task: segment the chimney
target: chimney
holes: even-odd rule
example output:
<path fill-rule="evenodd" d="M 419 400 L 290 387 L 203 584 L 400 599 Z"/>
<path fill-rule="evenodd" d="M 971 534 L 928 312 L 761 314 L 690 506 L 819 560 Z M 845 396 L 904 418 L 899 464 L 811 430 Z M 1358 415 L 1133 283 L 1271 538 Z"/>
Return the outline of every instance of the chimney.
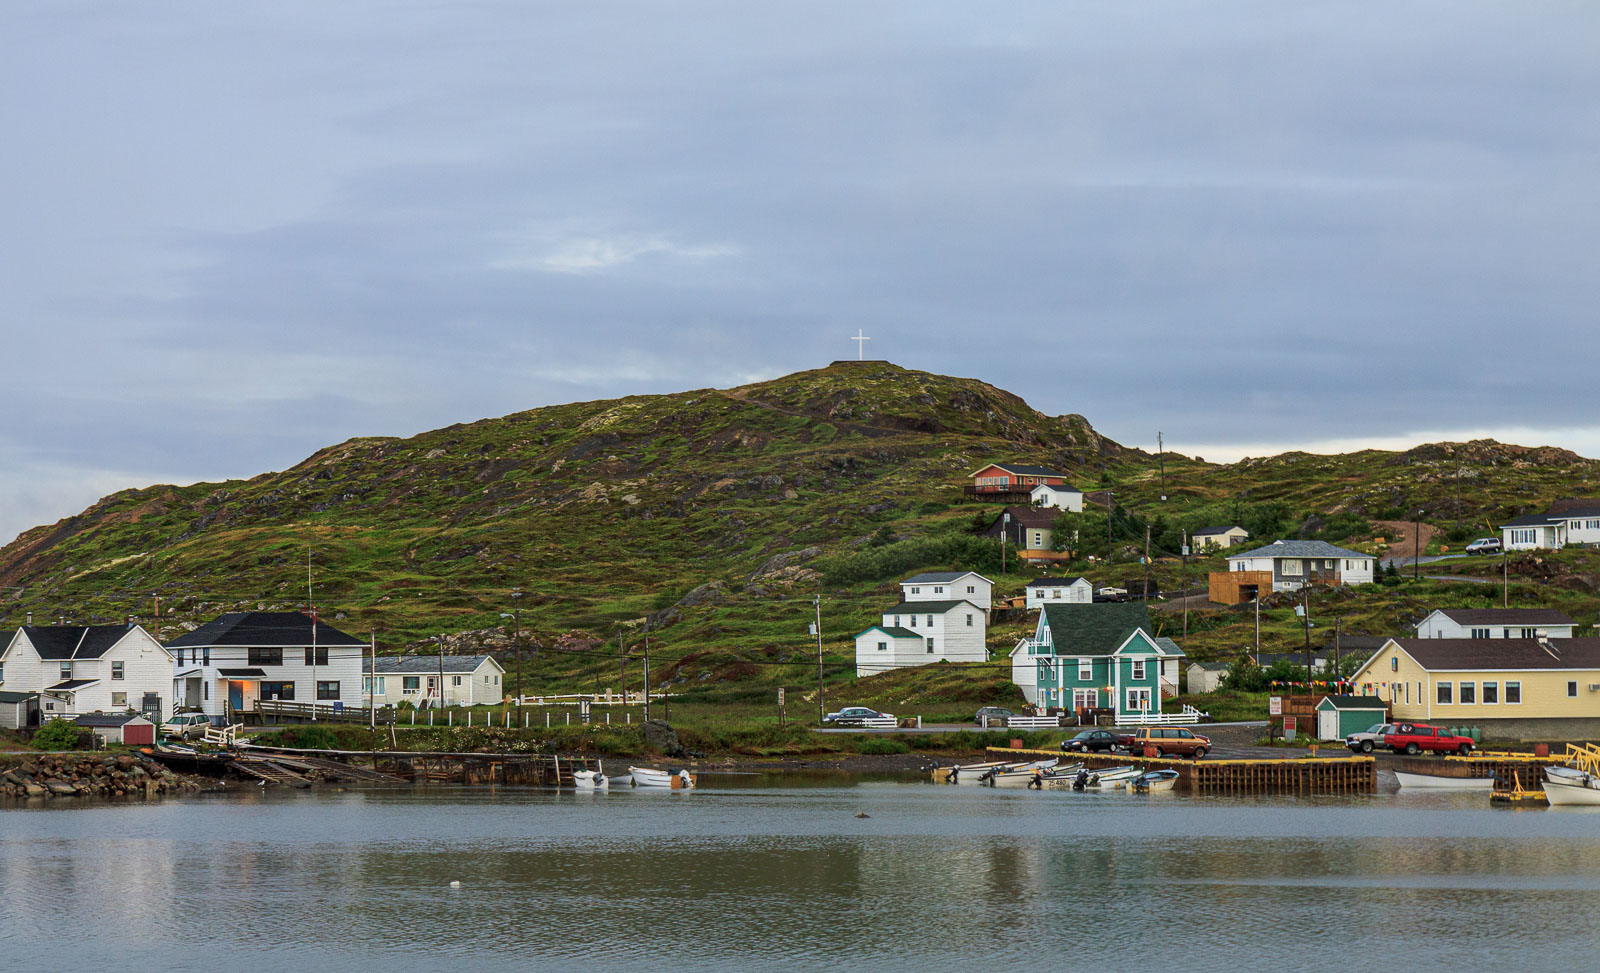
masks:
<path fill-rule="evenodd" d="M 30 611 L 28 611 L 26 617 L 26 625 L 30 627 L 33 625 L 33 613 Z"/>

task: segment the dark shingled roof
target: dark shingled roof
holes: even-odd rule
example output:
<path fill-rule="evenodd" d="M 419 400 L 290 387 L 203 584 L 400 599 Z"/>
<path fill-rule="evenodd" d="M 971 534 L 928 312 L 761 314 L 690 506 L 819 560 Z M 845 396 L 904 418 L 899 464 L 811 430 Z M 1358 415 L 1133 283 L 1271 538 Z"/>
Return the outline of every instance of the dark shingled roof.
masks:
<path fill-rule="evenodd" d="M 22 630 L 43 660 L 56 661 L 74 659 L 96 659 L 101 657 L 132 629 L 127 625 L 94 625 L 90 626 L 24 626 Z"/>
<path fill-rule="evenodd" d="M 901 627 L 885 626 L 878 625 L 872 626 L 857 635 L 866 633 L 864 632 L 876 630 L 884 632 L 894 638 L 913 638 L 920 641 L 924 636 L 919 632 Z"/>
<path fill-rule="evenodd" d="M 1270 544 L 1247 551 L 1229 555 L 1229 560 L 1252 557 L 1325 558 L 1333 559 L 1352 558 L 1368 559 L 1374 556 L 1343 548 L 1318 540 L 1290 540 L 1278 540 Z"/>
<path fill-rule="evenodd" d="M 47 691 L 53 692 L 58 691 L 64 691 L 69 692 L 78 690 L 90 685 L 97 683 L 99 679 L 72 679 L 63 681 L 48 687 Z"/>
<path fill-rule="evenodd" d="M 1030 588 L 1037 587 L 1070 586 L 1080 581 L 1087 582 L 1087 579 L 1079 576 L 1064 578 L 1056 578 L 1044 577 L 1035 579 L 1027 583 L 1026 587 Z"/>
<path fill-rule="evenodd" d="M 1386 705 L 1381 698 L 1374 696 L 1327 696 L 1325 701 L 1333 704 L 1336 709 L 1351 710 L 1365 710 L 1369 709 L 1386 710 Z"/>
<path fill-rule="evenodd" d="M 965 607 L 975 610 L 981 610 L 971 602 L 963 599 L 955 600 L 923 601 L 904 601 L 886 610 L 886 614 L 900 613 L 907 614 L 942 614 L 960 607 Z"/>
<path fill-rule="evenodd" d="M 1153 630 L 1145 605 L 1137 603 L 1101 603 L 1073 604 L 1048 604 L 1041 609 L 1049 625 L 1055 656 L 1087 656 L 1112 654 L 1136 629 L 1142 630 L 1154 640 Z"/>
<path fill-rule="evenodd" d="M 992 463 L 985 467 L 992 466 L 998 468 L 1014 475 L 1037 476 L 1064 478 L 1064 474 L 1044 467 L 1003 463 Z"/>
<path fill-rule="evenodd" d="M 1237 525 L 1223 525 L 1221 526 L 1211 526 L 1205 527 L 1192 531 L 1190 536 L 1195 537 L 1213 535 L 1220 535 L 1236 529 L 1243 529 Z"/>
<path fill-rule="evenodd" d="M 951 571 L 949 572 L 927 572 L 916 575 L 901 581 L 900 585 L 913 584 L 935 584 L 948 583 L 970 575 L 982 576 L 972 571 Z"/>
<path fill-rule="evenodd" d="M 1517 527 L 1548 526 L 1551 522 L 1551 518 L 1546 514 L 1532 514 L 1521 516 L 1501 523 L 1499 527 Z"/>
<path fill-rule="evenodd" d="M 376 673 L 381 675 L 390 674 L 438 674 L 441 667 L 441 658 L 436 655 L 411 655 L 407 656 L 379 656 L 376 661 Z M 442 660 L 443 671 L 448 674 L 469 674 L 475 671 L 484 660 L 492 658 L 487 655 L 447 655 Z M 365 666 L 366 671 L 373 672 L 372 664 L 369 660 Z"/>
<path fill-rule="evenodd" d="M 1440 613 L 1461 625 L 1510 625 L 1527 626 L 1550 625 L 1566 626 L 1575 624 L 1573 619 L 1559 610 L 1546 608 L 1506 608 L 1490 609 L 1439 609 Z"/>
<path fill-rule="evenodd" d="M 1551 639 L 1544 643 L 1535 639 L 1501 639 L 1395 639 L 1396 643 L 1423 667 L 1431 671 L 1474 670 L 1553 670 L 1600 669 L 1600 638 Z"/>
<path fill-rule="evenodd" d="M 0 703 L 18 703 L 37 698 L 39 694 L 35 692 L 24 692 L 0 691 Z"/>
<path fill-rule="evenodd" d="M 312 617 L 301 612 L 238 612 L 225 614 L 193 631 L 166 642 L 169 648 L 228 646 L 259 647 L 304 647 L 312 645 Z M 365 646 L 366 642 L 335 629 L 325 621 L 319 620 L 316 626 L 316 646 Z"/>
<path fill-rule="evenodd" d="M 144 720 L 145 718 L 138 714 L 113 714 L 96 713 L 79 716 L 74 722 L 81 727 L 120 727 L 137 720 Z"/>

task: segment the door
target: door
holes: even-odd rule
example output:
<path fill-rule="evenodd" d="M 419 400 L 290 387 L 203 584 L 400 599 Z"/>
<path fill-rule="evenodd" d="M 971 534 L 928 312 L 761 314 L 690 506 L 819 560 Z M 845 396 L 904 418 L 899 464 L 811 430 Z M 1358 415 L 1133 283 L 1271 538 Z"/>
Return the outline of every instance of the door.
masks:
<path fill-rule="evenodd" d="M 1319 711 L 1318 716 L 1318 738 L 1325 740 L 1343 739 L 1343 735 L 1339 731 L 1339 711 Z"/>
<path fill-rule="evenodd" d="M 228 703 L 231 711 L 238 712 L 244 708 L 243 693 L 243 684 L 239 682 L 228 682 Z"/>
<path fill-rule="evenodd" d="M 161 701 L 158 693 L 144 693 L 139 713 L 154 724 L 158 725 L 162 723 Z"/>
<path fill-rule="evenodd" d="M 426 694 L 427 698 L 440 697 L 439 702 L 443 706 L 442 694 L 440 692 L 438 684 L 438 677 L 434 676 L 428 676 Z"/>

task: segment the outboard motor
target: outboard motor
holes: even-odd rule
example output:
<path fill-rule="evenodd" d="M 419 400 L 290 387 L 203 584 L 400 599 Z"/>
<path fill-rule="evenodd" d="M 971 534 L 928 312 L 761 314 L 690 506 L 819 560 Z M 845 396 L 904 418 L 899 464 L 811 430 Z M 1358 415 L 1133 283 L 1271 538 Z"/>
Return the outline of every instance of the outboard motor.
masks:
<path fill-rule="evenodd" d="M 950 784 L 958 784 L 960 769 L 959 765 L 951 768 L 947 776 L 947 782 Z"/>
<path fill-rule="evenodd" d="M 1089 775 L 1087 770 L 1080 770 L 1074 779 L 1073 788 L 1076 791 L 1085 791 L 1089 780 Z"/>

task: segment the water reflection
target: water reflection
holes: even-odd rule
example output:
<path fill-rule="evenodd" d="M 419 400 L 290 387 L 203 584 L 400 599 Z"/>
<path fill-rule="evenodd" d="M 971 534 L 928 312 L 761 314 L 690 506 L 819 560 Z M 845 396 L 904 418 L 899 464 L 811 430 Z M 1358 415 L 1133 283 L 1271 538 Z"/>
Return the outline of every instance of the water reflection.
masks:
<path fill-rule="evenodd" d="M 1389 956 L 1402 949 L 1411 967 L 1587 970 L 1600 943 L 1600 815 L 1512 814 L 1457 795 L 1253 802 L 1161 796 L 1034 794 L 877 782 L 845 787 L 833 776 L 794 787 L 770 780 L 729 779 L 694 793 L 630 792 L 579 795 L 517 789 L 228 795 L 159 803 L 0 815 L 0 955 L 13 967 L 210 969 L 239 962 L 265 973 L 336 964 L 344 968 L 511 970 L 595 962 L 626 969 L 1003 969 L 1170 965 L 1191 969 L 1270 970 L 1321 966 L 1316 956 Z"/>

